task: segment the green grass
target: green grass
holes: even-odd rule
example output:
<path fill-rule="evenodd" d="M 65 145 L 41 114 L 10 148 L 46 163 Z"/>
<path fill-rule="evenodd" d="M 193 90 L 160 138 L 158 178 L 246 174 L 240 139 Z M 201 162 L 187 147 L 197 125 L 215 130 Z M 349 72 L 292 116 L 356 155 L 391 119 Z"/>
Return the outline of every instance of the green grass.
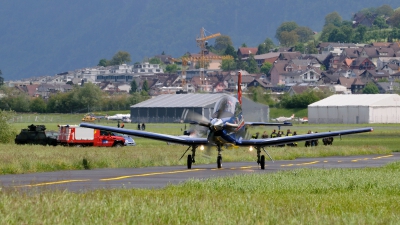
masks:
<path fill-rule="evenodd" d="M 32 145 L 21 146 L 13 144 L 0 144 L 0 174 L 16 174 L 63 170 L 78 170 L 83 169 L 83 159 L 88 160 L 90 168 L 115 168 L 160 166 L 185 165 L 186 160 L 178 160 L 185 151 L 187 147 L 179 145 L 168 145 L 164 142 L 141 138 L 134 138 L 138 146 L 118 148 L 103 148 L 93 147 L 79 148 L 56 146 L 57 147 Z M 388 154 L 394 151 L 400 151 L 398 140 L 400 132 L 396 125 L 376 125 L 374 132 L 361 134 L 343 136 L 341 141 L 337 136 L 332 146 L 323 146 L 320 141 L 320 146 L 313 148 L 304 148 L 304 142 L 299 142 L 299 147 L 295 148 L 288 147 L 280 148 L 273 147 L 267 148 L 274 160 L 295 159 L 301 157 L 322 157 L 340 155 Z M 300 134 L 305 134 L 309 130 L 321 132 L 331 130 L 340 130 L 367 126 L 365 125 L 344 125 L 340 124 L 322 125 L 314 125 L 302 124 L 290 127 L 292 131 L 296 130 Z M 223 149 L 224 161 L 256 161 L 256 151 L 249 152 L 248 148 Z M 180 135 L 184 129 L 185 124 L 147 124 L 147 131 Z M 218 153 L 214 148 L 209 151 L 199 151 L 195 163 L 202 164 L 214 164 Z M 136 124 L 126 124 L 127 129 L 136 129 Z M 50 129 L 57 124 L 50 123 L 45 125 Z M 16 126 L 26 127 L 27 124 L 17 123 Z M 116 124 L 104 123 L 104 125 L 116 126 Z M 260 128 L 250 132 L 264 131 Z M 275 127 L 268 127 L 268 131 L 277 128 Z"/>
<path fill-rule="evenodd" d="M 33 188 L 28 191 L 12 188 L 0 187 L 0 220 L 2 224 L 189 224 L 334 224 L 397 224 L 400 219 L 400 161 L 381 168 L 351 169 L 303 169 L 266 174 L 241 175 L 223 178 L 202 180 L 190 180 L 183 184 L 154 190 L 134 189 L 103 189 L 78 193 Z M 140 167 L 170 165 L 184 165 L 186 160 L 177 161 L 187 147 L 141 138 L 134 138 L 138 146 L 119 148 L 81 148 L 30 146 L 19 146 L 12 144 L 0 144 L 0 169 L 2 174 L 14 174 L 61 170 L 83 169 L 82 161 L 87 158 L 90 168 L 109 168 Z M 289 128 L 303 134 L 310 130 L 320 132 L 370 126 L 374 127 L 374 132 L 370 133 L 343 136 L 342 140 L 335 138 L 333 146 L 303 147 L 304 142 L 300 142 L 298 148 L 266 148 L 275 160 L 337 155 L 389 154 L 394 151 L 400 151 L 398 144 L 400 130 L 396 124 L 363 124 L 359 125 L 337 124 L 322 125 L 300 124 Z M 256 153 L 244 148 L 223 151 L 224 161 L 255 161 Z M 147 124 L 147 131 L 181 135 L 185 124 Z M 215 163 L 216 151 L 205 153 L 198 151 L 197 164 Z M 57 122 L 42 123 L 51 131 L 57 128 Z M 18 129 L 26 128 L 30 123 L 14 123 L 13 126 Z M 104 125 L 116 126 L 116 122 L 102 121 Z M 136 124 L 126 124 L 127 129 L 136 129 Z M 267 127 L 268 132 L 277 127 Z M 264 131 L 259 128 L 250 132 Z M 202 157 L 209 153 L 212 157 Z"/>
<path fill-rule="evenodd" d="M 7 224 L 186 224 L 324 224 L 397 224 L 400 219 L 400 163 L 396 162 L 382 168 L 352 169 L 304 169 L 266 174 L 240 175 L 223 178 L 200 180 L 190 180 L 184 184 L 154 190 L 134 189 L 104 189 L 79 193 L 73 193 L 65 191 L 55 191 L 25 192 L 12 189 L 2 189 L 0 196 L 0 215 L 2 223 Z"/>

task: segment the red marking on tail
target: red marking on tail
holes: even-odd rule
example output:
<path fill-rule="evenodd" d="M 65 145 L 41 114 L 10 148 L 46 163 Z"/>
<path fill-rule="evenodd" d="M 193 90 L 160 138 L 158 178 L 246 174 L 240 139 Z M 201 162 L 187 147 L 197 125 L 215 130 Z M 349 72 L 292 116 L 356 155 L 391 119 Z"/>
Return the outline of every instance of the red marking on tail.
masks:
<path fill-rule="evenodd" d="M 238 72 L 238 100 L 241 105 L 242 103 L 242 92 L 241 88 L 242 76 L 241 72 Z"/>

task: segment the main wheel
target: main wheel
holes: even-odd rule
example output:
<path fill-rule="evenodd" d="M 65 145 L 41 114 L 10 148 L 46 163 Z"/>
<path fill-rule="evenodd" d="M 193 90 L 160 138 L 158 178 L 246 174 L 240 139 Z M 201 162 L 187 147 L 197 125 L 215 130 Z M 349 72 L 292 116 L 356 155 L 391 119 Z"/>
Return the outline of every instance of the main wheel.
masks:
<path fill-rule="evenodd" d="M 192 165 L 192 156 L 190 155 L 188 155 L 187 160 L 187 168 L 190 169 L 191 169 Z"/>
<path fill-rule="evenodd" d="M 266 169 L 265 168 L 265 157 L 266 156 L 262 155 L 260 161 L 260 165 L 262 170 Z"/>
<path fill-rule="evenodd" d="M 222 168 L 222 156 L 218 156 L 217 159 L 217 168 Z"/>

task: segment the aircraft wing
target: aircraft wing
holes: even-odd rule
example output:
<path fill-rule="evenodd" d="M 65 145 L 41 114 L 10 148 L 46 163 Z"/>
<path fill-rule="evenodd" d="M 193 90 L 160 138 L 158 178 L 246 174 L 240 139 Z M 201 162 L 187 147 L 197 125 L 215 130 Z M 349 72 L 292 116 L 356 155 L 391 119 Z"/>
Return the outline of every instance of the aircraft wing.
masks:
<path fill-rule="evenodd" d="M 164 141 L 177 144 L 190 145 L 204 145 L 208 144 L 207 138 L 201 138 L 186 136 L 176 136 L 164 134 L 149 132 L 137 130 L 132 130 L 128 129 L 118 128 L 108 126 L 104 126 L 86 123 L 81 123 L 80 126 L 83 127 L 102 130 L 115 132 L 118 133 L 130 135 L 134 136 L 147 138 L 162 141 Z"/>
<path fill-rule="evenodd" d="M 362 128 L 346 130 L 327 132 L 299 135 L 291 136 L 287 136 L 274 138 L 262 139 L 258 139 L 242 140 L 237 142 L 236 145 L 239 146 L 260 146 L 260 147 L 277 145 L 290 143 L 302 141 L 312 140 L 324 138 L 328 137 L 332 137 L 344 135 L 360 133 L 367 132 L 372 132 L 374 128 L 370 127 L 367 127 L 369 128 Z"/>
<path fill-rule="evenodd" d="M 245 122 L 245 126 L 292 126 L 292 123 L 288 122 L 280 123 L 272 123 L 256 122 Z"/>

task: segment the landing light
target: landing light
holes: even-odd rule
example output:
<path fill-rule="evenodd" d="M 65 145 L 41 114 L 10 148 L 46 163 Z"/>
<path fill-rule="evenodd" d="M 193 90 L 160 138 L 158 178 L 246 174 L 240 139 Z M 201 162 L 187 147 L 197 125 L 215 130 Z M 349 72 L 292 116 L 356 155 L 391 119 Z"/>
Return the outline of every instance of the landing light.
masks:
<path fill-rule="evenodd" d="M 204 150 L 204 146 L 202 144 L 200 147 L 200 150 Z"/>
<path fill-rule="evenodd" d="M 253 147 L 251 145 L 249 148 L 249 151 L 253 151 Z"/>

